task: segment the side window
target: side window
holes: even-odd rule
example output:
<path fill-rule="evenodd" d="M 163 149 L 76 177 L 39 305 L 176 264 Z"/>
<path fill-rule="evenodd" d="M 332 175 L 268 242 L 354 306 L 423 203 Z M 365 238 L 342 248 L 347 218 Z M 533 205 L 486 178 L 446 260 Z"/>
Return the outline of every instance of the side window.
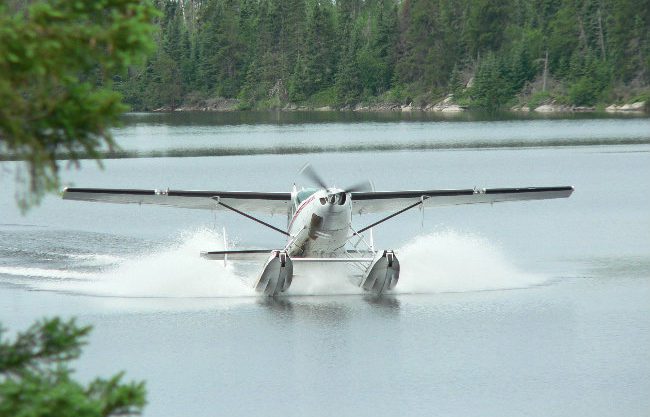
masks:
<path fill-rule="evenodd" d="M 301 203 L 307 199 L 317 191 L 316 189 L 306 189 L 299 191 L 296 196 L 295 203 L 295 207 L 297 208 Z"/>

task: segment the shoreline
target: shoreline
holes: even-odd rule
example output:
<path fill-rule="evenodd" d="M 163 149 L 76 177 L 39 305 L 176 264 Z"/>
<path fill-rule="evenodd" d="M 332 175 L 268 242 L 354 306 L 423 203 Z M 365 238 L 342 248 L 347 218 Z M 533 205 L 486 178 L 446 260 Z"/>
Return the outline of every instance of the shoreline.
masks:
<path fill-rule="evenodd" d="M 418 106 L 411 103 L 403 105 L 391 103 L 372 104 L 357 104 L 353 106 L 336 107 L 327 105 L 323 106 L 312 106 L 289 103 L 282 107 L 254 108 L 242 108 L 239 99 L 218 99 L 191 105 L 167 106 L 144 112 L 157 113 L 196 112 L 209 112 L 220 113 L 253 111 L 298 112 L 345 112 L 368 113 L 432 113 L 453 115 L 468 112 L 485 111 L 454 103 L 453 97 L 449 96 L 438 103 L 429 103 L 422 106 Z M 633 103 L 611 104 L 607 107 L 597 106 L 573 106 L 556 103 L 545 103 L 531 109 L 528 105 L 520 105 L 498 110 L 501 112 L 517 114 L 526 113 L 541 114 L 609 113 L 630 114 L 650 114 L 650 107 L 646 101 L 638 101 Z"/>

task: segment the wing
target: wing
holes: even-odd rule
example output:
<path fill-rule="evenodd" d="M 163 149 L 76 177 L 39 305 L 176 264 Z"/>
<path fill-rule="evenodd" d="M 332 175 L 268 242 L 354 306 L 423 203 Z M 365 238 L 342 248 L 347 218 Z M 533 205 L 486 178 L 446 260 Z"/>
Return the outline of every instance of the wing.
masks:
<path fill-rule="evenodd" d="M 375 213 L 400 210 L 425 198 L 424 204 L 425 208 L 441 206 L 467 204 L 490 203 L 510 201 L 564 198 L 569 197 L 574 189 L 570 186 L 553 187 L 502 188 L 482 189 L 429 190 L 411 191 L 401 191 L 357 192 L 351 193 L 353 214 L 360 214 Z"/>
<path fill-rule="evenodd" d="M 214 201 L 218 197 L 221 202 L 242 211 L 269 214 L 281 214 L 286 215 L 289 211 L 291 200 L 291 194 L 284 192 L 256 192 L 208 191 L 157 190 L 123 189 L 79 188 L 64 188 L 62 199 L 123 204 L 150 204 L 182 208 L 201 209 L 224 209 Z"/>

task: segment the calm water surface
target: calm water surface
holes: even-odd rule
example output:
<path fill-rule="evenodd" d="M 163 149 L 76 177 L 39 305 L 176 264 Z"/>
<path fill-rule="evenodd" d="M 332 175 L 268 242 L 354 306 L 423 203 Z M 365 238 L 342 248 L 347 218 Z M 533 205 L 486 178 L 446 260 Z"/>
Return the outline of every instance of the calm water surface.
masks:
<path fill-rule="evenodd" d="M 76 186 L 287 191 L 299 179 L 295 173 L 308 160 L 334 185 L 344 186 L 369 177 L 382 190 L 518 186 L 573 185 L 577 191 L 567 200 L 451 207 L 405 213 L 374 231 L 377 246 L 398 249 L 403 271 L 396 293 L 380 299 L 364 297 L 344 277 L 330 271 L 301 270 L 287 296 L 272 300 L 254 296 L 248 286 L 257 268 L 202 261 L 198 251 L 223 248 L 222 229 L 227 228 L 228 246 L 274 248 L 282 245 L 282 237 L 234 214 L 164 208 L 93 204 L 48 197 L 40 207 L 21 217 L 13 200 L 17 162 L 2 162 L 0 209 L 0 321 L 13 330 L 25 328 L 36 318 L 53 315 L 74 316 L 96 328 L 77 370 L 83 380 L 124 370 L 129 378 L 146 380 L 149 393 L 145 416 L 287 415 L 346 416 L 440 415 L 445 416 L 649 416 L 650 404 L 650 254 L 650 119 L 644 117 L 492 120 L 474 114 L 443 120 L 420 115 L 240 114 L 130 115 L 115 135 L 124 151 L 100 169 L 90 161 L 79 171 L 64 171 L 65 181 Z M 378 217 L 353 218 L 355 226 L 364 226 Z M 287 219 L 270 217 L 269 221 L 283 228 Z"/>

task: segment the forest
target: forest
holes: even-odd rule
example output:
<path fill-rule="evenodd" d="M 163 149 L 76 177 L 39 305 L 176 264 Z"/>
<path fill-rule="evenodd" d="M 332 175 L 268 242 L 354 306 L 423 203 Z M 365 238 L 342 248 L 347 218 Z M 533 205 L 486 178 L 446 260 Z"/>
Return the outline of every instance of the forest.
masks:
<path fill-rule="evenodd" d="M 650 0 L 215 0 L 156 0 L 156 49 L 143 64 L 114 79 L 114 85 L 134 110 L 176 109 L 181 106 L 203 107 L 222 99 L 233 99 L 238 110 L 329 106 L 340 110 L 360 105 L 406 104 L 422 107 L 452 95 L 454 102 L 472 108 L 494 109 L 551 102 L 575 106 L 597 106 L 648 99 L 650 93 Z"/>

